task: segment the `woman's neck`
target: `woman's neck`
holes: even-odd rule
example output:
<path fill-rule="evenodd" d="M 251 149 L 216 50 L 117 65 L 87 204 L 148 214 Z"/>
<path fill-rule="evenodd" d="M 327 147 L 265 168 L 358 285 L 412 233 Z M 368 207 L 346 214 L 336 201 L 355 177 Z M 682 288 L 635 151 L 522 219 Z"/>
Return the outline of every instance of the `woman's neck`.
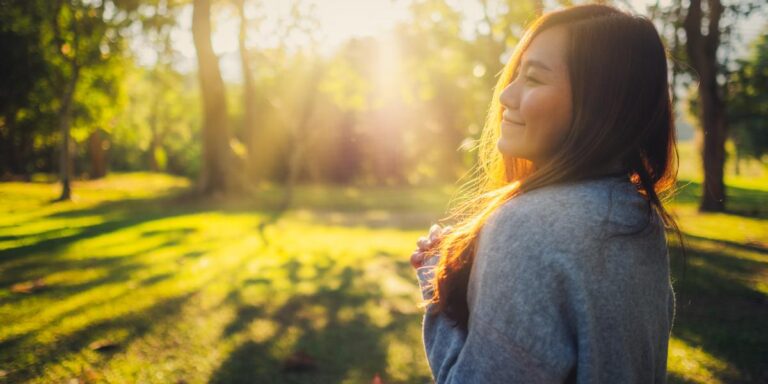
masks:
<path fill-rule="evenodd" d="M 624 175 L 628 174 L 628 170 L 626 168 L 620 160 L 616 160 L 609 163 L 604 166 L 598 167 L 593 173 L 596 177 L 605 176 L 617 176 Z"/>

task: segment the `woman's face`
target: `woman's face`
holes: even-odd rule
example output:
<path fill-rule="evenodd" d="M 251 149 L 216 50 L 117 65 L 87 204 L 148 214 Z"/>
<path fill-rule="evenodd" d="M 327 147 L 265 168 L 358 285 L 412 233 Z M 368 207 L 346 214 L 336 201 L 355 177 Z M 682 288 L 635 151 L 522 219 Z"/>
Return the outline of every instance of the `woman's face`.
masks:
<path fill-rule="evenodd" d="M 566 30 L 562 27 L 554 27 L 543 31 L 535 37 L 522 56 L 521 63 L 513 80 L 501 93 L 500 102 L 504 109 L 500 138 L 497 144 L 498 150 L 506 156 L 524 158 L 530 160 L 538 166 L 544 163 L 553 155 L 564 138 L 570 126 L 572 115 L 571 89 L 569 76 L 565 58 L 567 39 Z"/>

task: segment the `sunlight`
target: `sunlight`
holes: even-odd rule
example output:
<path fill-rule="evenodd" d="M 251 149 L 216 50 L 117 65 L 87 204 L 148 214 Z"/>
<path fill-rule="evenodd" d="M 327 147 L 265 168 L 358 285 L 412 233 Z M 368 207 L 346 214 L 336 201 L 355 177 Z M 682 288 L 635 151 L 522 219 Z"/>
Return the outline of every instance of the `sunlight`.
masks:
<path fill-rule="evenodd" d="M 313 32 L 313 38 L 317 40 L 319 51 L 323 54 L 330 54 L 341 44 L 351 38 L 383 35 L 399 21 L 405 20 L 408 16 L 409 1 L 387 0 L 370 0 L 363 2 L 352 0 L 309 0 L 304 3 L 303 11 L 315 17 L 320 28 Z M 239 82 L 241 78 L 238 54 L 239 17 L 233 7 L 221 7 L 212 23 L 213 30 L 212 39 L 214 50 L 220 58 L 222 69 L 222 74 L 226 81 Z M 274 47 L 280 43 L 276 30 L 282 21 L 290 15 L 292 1 L 266 0 L 255 6 L 247 7 L 246 12 L 250 19 L 263 18 L 262 25 L 252 31 L 248 39 L 249 46 Z M 176 27 L 172 33 L 172 39 L 181 58 L 176 64 L 181 71 L 191 71 L 196 67 L 196 53 L 191 33 L 191 21 L 192 9 L 191 5 L 184 8 L 179 14 Z M 142 65 L 152 65 L 157 60 L 156 49 L 141 38 L 137 38 L 132 44 L 138 60 Z M 308 44 L 309 38 L 295 33 L 287 38 L 287 45 L 296 47 Z"/>
<path fill-rule="evenodd" d="M 393 101 L 400 97 L 399 93 L 401 84 L 397 81 L 392 80 L 402 78 L 400 73 L 402 70 L 401 65 L 402 61 L 400 49 L 395 38 L 389 35 L 381 39 L 377 54 L 378 58 L 375 64 L 375 86 L 378 90 L 377 94 L 381 97 L 375 101 L 374 107 L 378 108 L 385 103 Z"/>
<path fill-rule="evenodd" d="M 316 19 L 320 27 L 314 32 L 320 53 L 328 55 L 349 39 L 370 36 L 383 36 L 399 22 L 409 20 L 408 8 L 411 4 L 411 0 L 368 0 L 364 2 L 352 0 L 307 0 L 302 3 Z M 239 83 L 242 77 L 240 72 L 238 46 L 239 20 L 234 7 L 221 6 L 212 22 L 213 31 L 212 40 L 215 52 L 219 55 L 222 73 L 225 81 Z M 290 13 L 292 1 L 276 0 L 264 0 L 251 3 L 246 10 L 249 19 L 263 18 L 261 29 L 250 34 L 248 41 L 249 46 L 266 48 L 277 46 L 279 42 L 275 29 Z M 179 57 L 175 62 L 176 68 L 182 72 L 193 72 L 196 67 L 196 54 L 191 33 L 191 24 L 192 6 L 188 5 L 179 13 L 177 24 L 172 33 L 172 39 Z M 448 0 L 448 5 L 460 10 L 466 16 L 462 33 L 474 32 L 475 26 L 484 18 L 479 2 L 471 0 Z M 156 49 L 143 36 L 138 36 L 131 44 L 137 60 L 141 65 L 152 66 L 157 60 Z M 637 12 L 643 12 L 646 6 L 655 1 L 649 0 L 630 0 L 627 7 Z M 305 37 L 294 35 L 287 39 L 289 45 L 299 46 L 306 45 L 309 40 Z M 754 37 L 756 30 L 745 30 L 746 37 Z M 545 8 L 551 8 L 551 2 L 545 1 Z M 660 5 L 668 4 L 670 0 L 663 0 Z M 493 7 L 495 2 L 490 0 L 489 5 Z"/>
<path fill-rule="evenodd" d="M 711 355 L 701 348 L 695 347 L 673 336 L 670 341 L 668 369 L 671 374 L 687 381 L 705 382 L 714 384 L 723 382 L 717 376 L 729 370 L 728 365 L 723 361 Z"/>

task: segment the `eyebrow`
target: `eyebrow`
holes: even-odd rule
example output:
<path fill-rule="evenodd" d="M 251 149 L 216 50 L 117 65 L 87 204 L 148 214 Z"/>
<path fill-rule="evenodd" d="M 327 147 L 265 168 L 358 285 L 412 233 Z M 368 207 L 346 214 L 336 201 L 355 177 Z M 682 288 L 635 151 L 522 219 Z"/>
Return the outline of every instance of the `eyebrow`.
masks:
<path fill-rule="evenodd" d="M 548 71 L 552 71 L 552 69 L 550 68 L 542 62 L 534 59 L 530 59 L 530 60 L 525 61 L 521 67 L 526 67 L 524 66 L 533 67 L 537 67 L 544 70 Z"/>

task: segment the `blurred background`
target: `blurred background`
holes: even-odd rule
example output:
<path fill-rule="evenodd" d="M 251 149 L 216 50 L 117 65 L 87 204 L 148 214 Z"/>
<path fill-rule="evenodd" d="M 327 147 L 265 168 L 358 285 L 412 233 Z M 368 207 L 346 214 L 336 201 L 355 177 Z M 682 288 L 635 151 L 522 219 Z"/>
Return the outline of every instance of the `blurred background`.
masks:
<path fill-rule="evenodd" d="M 431 379 L 421 343 L 418 285 L 408 260 L 417 238 L 443 217 L 476 159 L 476 146 L 498 74 L 526 28 L 541 12 L 590 1 L 479 0 L 0 0 L 0 382 L 315 383 L 427 383 Z M 686 237 L 687 259 L 674 242 L 670 253 L 678 305 L 668 364 L 671 383 L 768 383 L 768 150 L 768 7 L 764 0 L 598 1 L 652 18 L 669 49 L 669 72 L 674 95 L 680 159 L 678 194 L 668 199 Z"/>

